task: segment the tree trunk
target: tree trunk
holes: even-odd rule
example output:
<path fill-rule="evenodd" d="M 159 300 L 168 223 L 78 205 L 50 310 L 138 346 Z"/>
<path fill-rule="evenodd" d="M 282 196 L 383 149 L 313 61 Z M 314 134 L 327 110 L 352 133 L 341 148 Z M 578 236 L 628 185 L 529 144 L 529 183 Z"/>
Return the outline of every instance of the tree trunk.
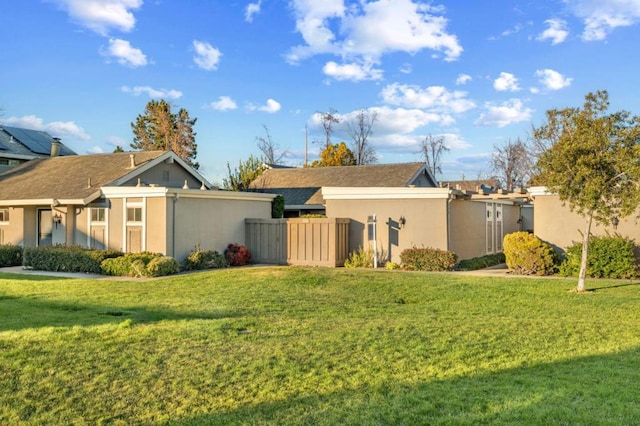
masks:
<path fill-rule="evenodd" d="M 581 261 L 578 284 L 577 287 L 577 292 L 585 292 L 585 284 L 588 256 L 588 247 L 590 236 L 590 231 L 592 223 L 593 217 L 593 212 L 589 212 L 588 217 L 586 230 L 583 236 L 582 253 L 581 257 Z"/>

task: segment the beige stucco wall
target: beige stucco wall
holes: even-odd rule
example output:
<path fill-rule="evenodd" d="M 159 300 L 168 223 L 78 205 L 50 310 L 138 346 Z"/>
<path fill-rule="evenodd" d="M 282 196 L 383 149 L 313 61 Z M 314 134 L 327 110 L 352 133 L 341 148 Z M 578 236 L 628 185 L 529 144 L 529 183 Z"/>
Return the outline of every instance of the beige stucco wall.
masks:
<path fill-rule="evenodd" d="M 164 197 L 160 198 L 148 198 L 146 201 L 146 247 L 147 251 L 156 252 L 167 254 L 169 251 L 167 244 L 168 223 L 167 218 L 167 198 Z"/>
<path fill-rule="evenodd" d="M 330 199 L 326 203 L 327 217 L 346 218 L 351 219 L 349 238 L 349 251 L 355 251 L 360 247 L 369 248 L 367 229 L 367 217 L 375 213 L 377 217 L 377 242 L 379 250 L 384 250 L 391 261 L 400 262 L 400 254 L 403 250 L 414 246 L 421 247 L 432 247 L 447 250 L 447 199 L 390 199 L 352 200 Z M 400 217 L 404 217 L 406 221 L 405 226 L 399 230 L 398 223 Z"/>
<path fill-rule="evenodd" d="M 186 179 L 189 187 L 192 189 L 199 189 L 203 183 L 194 178 L 194 177 L 179 165 L 175 163 L 168 163 L 164 162 L 142 173 L 137 177 L 126 182 L 123 186 L 135 186 L 138 182 L 138 177 L 140 178 L 141 183 L 148 185 L 154 185 L 163 187 L 182 188 Z M 165 172 L 168 172 L 169 179 L 165 180 Z"/>
<path fill-rule="evenodd" d="M 582 239 L 581 232 L 585 232 L 587 222 L 585 218 L 571 211 L 568 206 L 564 206 L 557 195 L 536 195 L 534 202 L 534 234 L 542 239 L 563 250 L 574 242 Z M 608 232 L 621 234 L 635 240 L 637 244 L 640 243 L 640 228 L 637 214 L 621 220 L 616 230 L 612 225 L 604 226 L 594 223 L 591 231 L 593 235 L 604 235 Z"/>
<path fill-rule="evenodd" d="M 457 255 L 459 259 L 466 259 L 486 254 L 486 203 L 460 199 L 460 200 L 450 200 L 450 221 L 451 225 L 449 250 L 453 251 Z"/>
<path fill-rule="evenodd" d="M 26 206 L 23 210 L 23 245 L 26 247 L 31 247 L 36 246 L 37 234 L 37 208 L 34 206 Z"/>
<path fill-rule="evenodd" d="M 271 200 L 257 201 L 230 199 L 218 199 L 190 198 L 182 196 L 175 201 L 175 245 L 174 257 L 181 262 L 198 243 L 203 250 L 215 250 L 222 252 L 229 243 L 245 244 L 245 218 L 271 218 Z M 173 201 L 168 201 L 167 210 L 168 235 L 174 235 L 174 231 L 172 227 L 173 207 Z M 173 247 L 168 247 L 168 253 L 172 252 Z M 167 237 L 168 242 L 171 243 L 171 237 Z"/>
<path fill-rule="evenodd" d="M 19 208 L 9 207 L 9 223 L 4 225 L 0 225 L 0 230 L 2 230 L 3 239 L 0 243 L 5 244 L 10 244 L 23 245 L 24 219 L 24 208 Z"/>

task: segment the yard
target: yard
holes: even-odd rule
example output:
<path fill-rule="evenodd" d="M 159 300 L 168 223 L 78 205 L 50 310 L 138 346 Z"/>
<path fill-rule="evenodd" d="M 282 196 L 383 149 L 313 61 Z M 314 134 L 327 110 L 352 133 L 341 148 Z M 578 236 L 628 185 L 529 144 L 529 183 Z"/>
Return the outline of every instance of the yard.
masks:
<path fill-rule="evenodd" d="M 269 267 L 226 269 L 150 281 L 130 282 L 102 280 L 56 279 L 0 274 L 0 423 L 5 424 L 320 424 L 638 424 L 640 419 L 637 391 L 640 381 L 640 284 L 627 281 L 589 281 L 592 293 L 574 294 L 575 280 L 476 277 L 460 275 L 341 269 Z"/>

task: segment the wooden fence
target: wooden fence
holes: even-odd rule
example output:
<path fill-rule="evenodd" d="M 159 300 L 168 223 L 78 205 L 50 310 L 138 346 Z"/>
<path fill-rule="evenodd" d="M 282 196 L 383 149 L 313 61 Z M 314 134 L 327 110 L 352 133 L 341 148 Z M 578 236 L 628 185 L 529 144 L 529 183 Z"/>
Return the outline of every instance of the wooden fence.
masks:
<path fill-rule="evenodd" d="M 348 239 L 350 219 L 332 218 L 293 218 L 289 219 L 245 219 L 246 235 L 246 244 L 252 253 L 253 262 L 264 263 L 315 266 L 343 266 L 345 260 L 348 255 L 349 243 Z"/>

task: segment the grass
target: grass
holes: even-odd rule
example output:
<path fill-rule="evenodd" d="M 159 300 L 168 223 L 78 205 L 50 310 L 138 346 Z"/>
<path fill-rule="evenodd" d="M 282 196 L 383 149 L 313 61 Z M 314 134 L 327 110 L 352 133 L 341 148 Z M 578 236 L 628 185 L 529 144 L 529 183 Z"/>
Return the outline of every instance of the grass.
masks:
<path fill-rule="evenodd" d="M 49 278 L 0 274 L 0 424 L 156 424 L 179 425 L 342 424 L 353 425 L 408 424 L 640 424 L 636 390 L 640 379 L 640 286 L 634 282 L 590 281 L 595 290 L 583 296 L 572 292 L 575 280 L 500 278 L 369 270 L 278 267 L 226 269 L 143 282 Z"/>

